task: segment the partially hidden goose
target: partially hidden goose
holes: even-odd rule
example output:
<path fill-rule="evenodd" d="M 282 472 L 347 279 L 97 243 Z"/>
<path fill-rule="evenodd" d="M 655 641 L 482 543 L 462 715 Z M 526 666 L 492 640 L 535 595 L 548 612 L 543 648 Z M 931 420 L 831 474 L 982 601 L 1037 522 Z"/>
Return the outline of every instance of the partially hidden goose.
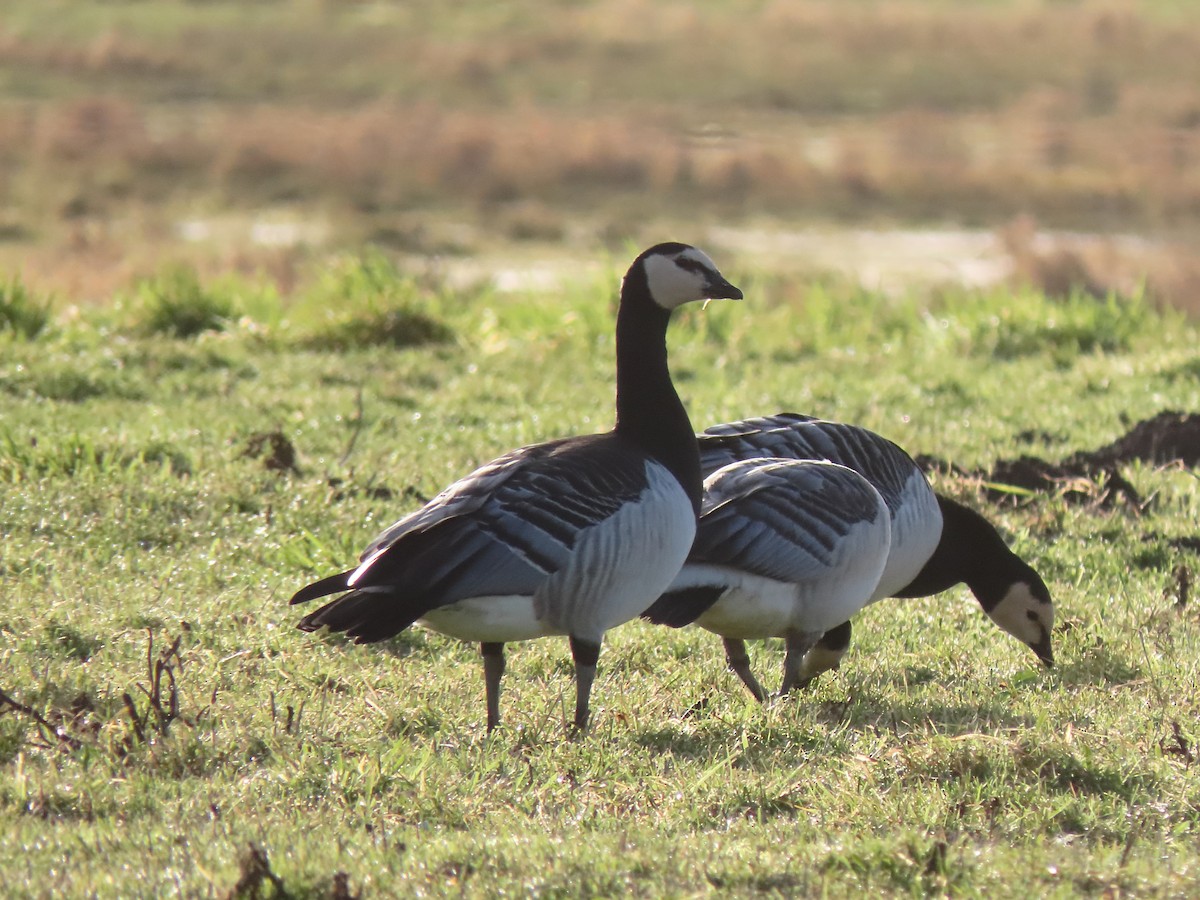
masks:
<path fill-rule="evenodd" d="M 703 471 L 708 474 L 734 461 L 764 457 L 827 460 L 852 468 L 868 479 L 880 492 L 892 515 L 889 559 L 869 602 L 888 597 L 920 597 L 933 595 L 965 582 L 989 617 L 1003 629 L 1030 647 L 1045 666 L 1053 666 L 1051 635 L 1055 607 L 1040 574 L 1010 550 L 994 526 L 973 509 L 935 493 L 918 466 L 902 448 L 865 428 L 788 413 L 712 426 L 698 436 Z M 851 627 L 848 619 L 826 632 L 803 660 L 798 684 L 805 685 L 822 672 L 837 668 L 849 644 Z"/>
<path fill-rule="evenodd" d="M 823 633 L 852 616 L 871 599 L 888 560 L 892 517 L 878 490 L 853 469 L 823 461 L 762 458 L 731 463 L 710 474 L 704 483 L 705 493 L 695 542 L 688 560 L 669 588 L 642 616 L 652 622 L 678 627 L 694 622 L 723 637 L 728 664 L 759 701 L 768 696 L 751 672 L 745 639 L 784 637 L 786 650 L 780 696 L 795 688 L 801 679 L 801 660 Z"/>
<path fill-rule="evenodd" d="M 604 632 L 637 616 L 666 589 L 681 567 L 693 542 L 702 489 L 696 440 L 687 415 L 669 376 L 665 335 L 671 310 L 690 301 L 743 297 L 701 250 L 683 243 L 661 243 L 637 256 L 622 281 L 616 328 L 616 421 L 613 431 L 527 446 L 499 457 L 446 488 L 428 504 L 389 527 L 366 548 L 357 567 L 305 586 L 291 598 L 292 605 L 334 594 L 342 595 L 301 619 L 299 628 L 312 632 L 325 625 L 362 643 L 388 639 L 416 622 L 456 638 L 479 643 L 484 666 L 488 731 L 498 726 L 504 643 L 552 635 L 568 635 L 576 672 L 575 729 L 582 730 L 588 723 L 590 693 Z"/>

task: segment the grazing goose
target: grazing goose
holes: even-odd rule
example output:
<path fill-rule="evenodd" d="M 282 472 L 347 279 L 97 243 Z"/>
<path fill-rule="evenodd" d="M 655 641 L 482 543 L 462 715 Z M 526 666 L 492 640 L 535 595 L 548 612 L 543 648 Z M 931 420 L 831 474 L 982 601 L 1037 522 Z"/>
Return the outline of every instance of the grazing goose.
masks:
<path fill-rule="evenodd" d="M 880 492 L 892 515 L 891 552 L 871 602 L 887 597 L 919 597 L 932 595 L 965 582 L 987 615 L 1003 629 L 1029 646 L 1047 667 L 1053 664 L 1051 637 L 1054 609 L 1049 592 L 1038 573 L 1009 549 L 995 528 L 981 514 L 934 492 L 918 466 L 900 447 L 867 429 L 786 413 L 714 426 L 698 436 L 703 470 L 706 474 L 735 460 L 759 457 L 812 458 L 834 461 L 862 473 Z M 801 667 L 801 685 L 806 684 L 822 672 L 837 667 L 850 642 L 851 627 L 847 620 L 825 634 L 808 654 Z"/>
<path fill-rule="evenodd" d="M 358 643 L 386 640 L 418 621 L 441 633 L 479 643 L 484 665 L 488 731 L 499 724 L 499 686 L 505 666 L 503 643 L 551 635 L 568 635 L 576 672 L 575 728 L 583 729 L 588 722 L 590 693 L 604 631 L 638 616 L 670 583 L 685 560 L 694 536 L 702 489 L 696 442 L 689 419 L 669 377 L 665 336 L 671 310 L 689 301 L 743 297 L 702 251 L 683 243 L 662 243 L 640 253 L 623 279 L 616 328 L 616 425 L 611 432 L 530 445 L 501 456 L 445 489 L 433 501 L 388 528 L 365 549 L 358 567 L 323 579 L 296 592 L 292 604 L 343 593 L 300 621 L 300 629 L 344 631 Z"/>
<path fill-rule="evenodd" d="M 712 426 L 698 436 L 702 469 L 705 475 L 733 461 L 765 457 L 830 460 L 853 469 L 868 479 L 882 495 L 892 517 L 892 540 L 888 561 L 872 600 L 888 597 L 913 581 L 938 545 L 942 522 L 934 493 L 920 468 L 899 446 L 866 429 L 789 413 Z"/>
<path fill-rule="evenodd" d="M 860 474 L 844 466 L 822 461 L 763 458 L 734 462 L 717 470 L 704 481 L 705 493 L 695 542 L 685 565 L 668 590 L 642 616 L 653 622 L 678 627 L 694 622 L 723 637 L 728 665 L 760 702 L 768 697 L 750 669 L 745 639 L 783 637 L 787 645 L 780 696 L 800 684 L 802 660 L 822 633 L 853 615 L 871 599 L 888 558 L 891 529 L 889 510 L 879 492 Z"/>

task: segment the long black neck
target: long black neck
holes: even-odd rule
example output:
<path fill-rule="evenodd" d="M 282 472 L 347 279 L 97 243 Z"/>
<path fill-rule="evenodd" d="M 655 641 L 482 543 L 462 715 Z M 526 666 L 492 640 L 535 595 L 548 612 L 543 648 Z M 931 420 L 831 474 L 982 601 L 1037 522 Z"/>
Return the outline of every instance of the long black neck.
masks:
<path fill-rule="evenodd" d="M 1014 556 L 998 532 L 983 516 L 971 509 L 939 494 L 937 498 L 943 517 L 942 535 L 937 548 L 913 582 L 897 593 L 896 597 L 920 597 L 933 595 L 960 583 L 966 583 L 986 610 L 999 601 L 1012 578 L 1010 571 L 1015 561 Z"/>
<path fill-rule="evenodd" d="M 666 334 L 670 313 L 651 300 L 642 267 L 634 265 L 624 282 L 616 329 L 616 433 L 638 445 L 666 467 L 680 483 L 698 512 L 702 488 L 702 482 L 697 442 L 687 413 L 671 381 L 667 361 Z"/>

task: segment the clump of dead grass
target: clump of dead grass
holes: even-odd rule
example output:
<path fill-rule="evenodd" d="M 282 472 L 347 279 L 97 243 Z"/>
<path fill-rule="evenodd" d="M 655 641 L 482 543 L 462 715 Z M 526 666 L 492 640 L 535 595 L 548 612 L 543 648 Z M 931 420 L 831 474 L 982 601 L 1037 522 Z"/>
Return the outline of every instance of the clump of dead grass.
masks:
<path fill-rule="evenodd" d="M 1200 263 L 1191 247 L 1182 242 L 1170 241 L 1155 242 L 1124 236 L 1091 236 L 1043 232 L 1034 217 L 1020 215 L 998 230 L 997 235 L 1012 264 L 1012 279 L 1015 284 L 1033 287 L 1053 297 L 1067 297 L 1074 293 L 1084 293 L 1097 298 L 1114 297 L 1143 297 L 1155 304 L 1200 314 Z"/>
<path fill-rule="evenodd" d="M 102 294 L 130 269 L 126 261 L 151 236 L 170 229 L 172 211 L 193 205 L 246 209 L 279 204 L 333 213 L 344 235 L 382 234 L 407 247 L 415 234 L 393 223 L 431 209 L 479 216 L 512 240 L 562 241 L 581 212 L 610 225 L 686 209 L 689 216 L 771 215 L 844 220 L 946 220 L 984 228 L 1029 213 L 1050 228 L 1101 231 L 1192 228 L 1200 221 L 1200 66 L 1193 50 L 1200 32 L 1192 21 L 1098 1 L 1020 9 L 903 1 L 875 10 L 831 2 L 768 5 L 752 18 L 724 8 L 655 7 L 607 0 L 530 15 L 518 9 L 487 30 L 391 7 L 370 25 L 336 3 L 299 8 L 283 31 L 268 13 L 248 8 L 233 19 L 187 4 L 149 26 L 133 13 L 94 29 L 0 30 L 0 59 L 28 74 L 28 97 L 0 104 L 0 160 L 22 176 L 5 187 L 21 238 L 62 245 L 45 267 L 72 293 Z M 1192 295 L 1197 271 L 1182 258 L 1154 259 L 1132 277 L 1087 249 L 1020 251 L 1019 274 L 1056 292 L 1066 283 L 1103 293 L 1144 276 L 1148 291 L 1169 300 Z M 147 210 L 159 210 L 157 228 L 128 227 Z M 286 260 L 278 280 L 288 293 L 296 284 Z M 104 286 L 76 285 L 90 271 Z"/>

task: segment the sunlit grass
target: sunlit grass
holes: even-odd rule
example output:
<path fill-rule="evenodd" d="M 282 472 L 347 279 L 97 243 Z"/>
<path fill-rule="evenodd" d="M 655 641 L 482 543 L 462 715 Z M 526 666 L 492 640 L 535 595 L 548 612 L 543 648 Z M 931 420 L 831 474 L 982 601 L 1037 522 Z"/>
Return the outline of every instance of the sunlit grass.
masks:
<path fill-rule="evenodd" d="M 524 442 L 607 428 L 611 420 L 613 273 L 552 296 L 457 291 L 369 256 L 348 259 L 293 298 L 279 298 L 250 280 L 198 280 L 197 291 L 246 300 L 223 327 L 186 338 L 146 332 L 136 306 L 66 313 L 32 340 L 10 341 L 0 362 L 0 581 L 0 690 L 46 719 L 9 709 L 0 720 L 0 865 L 7 891 L 19 895 L 225 895 L 254 872 L 250 843 L 293 896 L 329 896 L 340 871 L 366 896 L 768 893 L 1001 896 L 1195 892 L 1200 801 L 1187 754 L 1194 753 L 1200 628 L 1190 605 L 1178 607 L 1178 567 L 1196 571 L 1200 484 L 1192 472 L 1131 465 L 1124 472 L 1154 504 L 1145 510 L 1084 508 L 1047 495 L 1020 505 L 988 506 L 973 483 L 943 476 L 938 487 L 984 510 L 1045 577 L 1059 604 L 1058 668 L 1046 674 L 960 590 L 931 600 L 882 603 L 861 615 L 844 667 L 807 694 L 759 709 L 725 670 L 718 640 L 702 631 L 670 632 L 635 623 L 610 632 L 601 660 L 593 731 L 582 741 L 568 739 L 571 670 L 564 642 L 550 639 L 512 648 L 502 729 L 487 737 L 476 649 L 419 629 L 375 647 L 298 632 L 286 599 L 299 584 L 348 564 L 372 534 L 475 465 Z M 973 467 L 1030 451 L 1053 459 L 1104 444 L 1162 408 L 1200 409 L 1196 326 L 1137 302 L 999 292 L 884 296 L 832 281 L 818 283 L 730 270 L 748 299 L 680 312 L 670 334 L 672 368 L 696 426 L 786 408 L 863 422 L 908 447 Z M 307 343 L 330 317 L 347 318 L 412 303 L 454 339 L 399 347 L 347 329 L 334 350 Z M 273 467 L 267 434 L 278 431 L 294 448 L 298 470 Z M 754 645 L 757 668 L 779 666 L 777 647 Z"/>
<path fill-rule="evenodd" d="M 39 336 L 49 324 L 51 317 L 51 305 L 49 300 L 36 297 L 32 291 L 18 278 L 12 276 L 6 284 L 0 284 L 0 337 L 9 336 L 19 339 L 31 340 Z"/>

